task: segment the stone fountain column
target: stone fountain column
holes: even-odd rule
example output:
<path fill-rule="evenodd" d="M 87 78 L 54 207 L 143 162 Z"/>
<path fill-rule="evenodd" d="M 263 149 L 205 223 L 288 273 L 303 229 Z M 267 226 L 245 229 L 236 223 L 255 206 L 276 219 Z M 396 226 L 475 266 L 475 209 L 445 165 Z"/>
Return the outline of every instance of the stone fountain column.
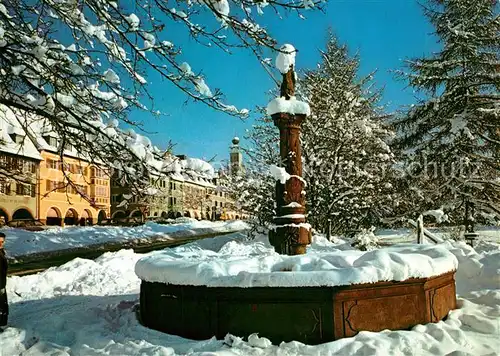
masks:
<path fill-rule="evenodd" d="M 305 254 L 306 246 L 311 243 L 310 225 L 306 224 L 305 213 L 305 182 L 302 177 L 302 165 L 300 139 L 301 123 L 306 119 L 306 114 L 300 108 L 309 108 L 307 104 L 296 101 L 294 96 L 295 76 L 294 68 L 295 49 L 289 45 L 293 50 L 293 59 L 285 58 L 289 63 L 288 70 L 283 75 L 283 81 L 280 92 L 280 98 L 275 99 L 275 106 L 283 111 L 273 113 L 271 108 L 271 116 L 280 133 L 280 157 L 286 171 L 290 176 L 283 185 L 281 181 L 276 181 L 276 215 L 274 219 L 275 228 L 270 230 L 269 235 L 270 242 L 278 253 L 290 255 Z M 278 69 L 283 72 L 278 64 L 279 56 L 277 62 Z"/>
<path fill-rule="evenodd" d="M 280 129 L 280 156 L 285 165 L 285 170 L 291 177 L 283 184 L 279 181 L 276 182 L 276 196 L 277 214 L 274 220 L 276 226 L 274 230 L 270 230 L 269 235 L 270 242 L 278 253 L 290 255 L 304 254 L 306 251 L 306 246 L 311 243 L 310 228 L 305 223 L 305 183 L 302 178 L 302 169 L 300 139 L 300 125 L 307 115 L 299 114 L 279 113 L 272 115 L 275 125 Z"/>

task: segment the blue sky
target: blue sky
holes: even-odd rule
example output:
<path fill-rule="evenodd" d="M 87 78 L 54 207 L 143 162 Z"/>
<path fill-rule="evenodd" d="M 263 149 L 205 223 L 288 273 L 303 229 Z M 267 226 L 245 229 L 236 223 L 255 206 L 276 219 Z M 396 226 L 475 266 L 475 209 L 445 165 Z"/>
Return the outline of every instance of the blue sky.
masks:
<path fill-rule="evenodd" d="M 361 60 L 361 75 L 376 70 L 375 83 L 384 89 L 383 101 L 392 110 L 414 102 L 413 92 L 404 82 L 398 81 L 390 71 L 402 68 L 403 59 L 431 54 L 440 48 L 432 34 L 433 29 L 424 16 L 416 0 L 330 0 L 325 12 L 304 12 L 306 19 L 300 19 L 293 13 L 281 20 L 267 8 L 261 22 L 280 43 L 292 43 L 299 51 L 296 61 L 298 70 L 315 67 L 319 59 L 318 50 L 324 47 L 327 29 L 331 28 L 342 43 L 347 44 L 351 52 L 359 52 Z M 150 89 L 155 98 L 155 107 L 169 115 L 156 119 L 142 113 L 132 113 L 134 119 L 143 121 L 145 130 L 154 143 L 163 149 L 170 139 L 176 144 L 173 152 L 209 160 L 215 156 L 215 161 L 228 160 L 228 150 L 232 137 L 236 135 L 243 139 L 246 130 L 251 128 L 252 118 L 244 121 L 221 113 L 197 103 L 185 103 L 186 97 L 169 83 L 148 77 L 151 83 Z M 267 93 L 275 84 L 249 51 L 241 50 L 229 55 L 214 48 L 201 47 L 174 28 L 172 42 L 183 46 L 182 60 L 188 61 L 195 72 L 201 70 L 211 88 L 220 88 L 226 95 L 226 101 L 240 108 L 254 109 L 256 105 L 265 106 L 269 100 Z"/>

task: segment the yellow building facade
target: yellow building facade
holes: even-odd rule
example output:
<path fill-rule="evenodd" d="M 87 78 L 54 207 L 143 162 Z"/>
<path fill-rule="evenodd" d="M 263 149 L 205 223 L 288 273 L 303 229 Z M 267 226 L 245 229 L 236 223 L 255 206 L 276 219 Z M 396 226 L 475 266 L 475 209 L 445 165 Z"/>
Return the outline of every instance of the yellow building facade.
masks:
<path fill-rule="evenodd" d="M 40 165 L 39 174 L 39 220 L 48 225 L 89 225 L 94 224 L 110 216 L 110 184 L 109 173 L 103 169 L 91 165 L 87 162 L 77 158 L 66 156 L 61 160 L 58 154 L 47 151 L 41 151 L 43 160 Z"/>
<path fill-rule="evenodd" d="M 7 223 L 13 220 L 32 220 L 37 218 L 38 214 L 37 187 L 39 161 L 28 157 L 18 156 L 7 154 L 0 151 L 0 167 L 8 167 L 15 166 L 17 170 L 23 173 L 23 182 L 18 181 L 4 177 L 0 177 L 0 225 Z"/>

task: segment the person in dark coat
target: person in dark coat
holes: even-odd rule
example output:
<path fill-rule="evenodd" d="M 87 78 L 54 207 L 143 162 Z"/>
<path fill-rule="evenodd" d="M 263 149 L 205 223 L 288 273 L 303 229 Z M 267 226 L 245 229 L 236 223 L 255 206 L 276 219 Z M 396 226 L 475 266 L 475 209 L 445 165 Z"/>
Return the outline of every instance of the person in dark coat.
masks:
<path fill-rule="evenodd" d="M 6 289 L 7 272 L 8 266 L 7 259 L 5 253 L 4 246 L 5 238 L 5 234 L 0 232 L 0 331 L 3 331 L 2 327 L 7 325 L 9 310 Z"/>

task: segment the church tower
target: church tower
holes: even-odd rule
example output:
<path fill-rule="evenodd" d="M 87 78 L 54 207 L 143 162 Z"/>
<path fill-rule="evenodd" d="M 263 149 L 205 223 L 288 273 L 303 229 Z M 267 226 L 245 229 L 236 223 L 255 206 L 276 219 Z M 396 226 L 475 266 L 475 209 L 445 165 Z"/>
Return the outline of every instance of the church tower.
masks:
<path fill-rule="evenodd" d="M 235 136 L 232 140 L 232 144 L 230 148 L 230 171 L 232 175 L 235 175 L 241 172 L 242 168 L 242 155 L 240 151 L 239 142 L 239 138 Z"/>

